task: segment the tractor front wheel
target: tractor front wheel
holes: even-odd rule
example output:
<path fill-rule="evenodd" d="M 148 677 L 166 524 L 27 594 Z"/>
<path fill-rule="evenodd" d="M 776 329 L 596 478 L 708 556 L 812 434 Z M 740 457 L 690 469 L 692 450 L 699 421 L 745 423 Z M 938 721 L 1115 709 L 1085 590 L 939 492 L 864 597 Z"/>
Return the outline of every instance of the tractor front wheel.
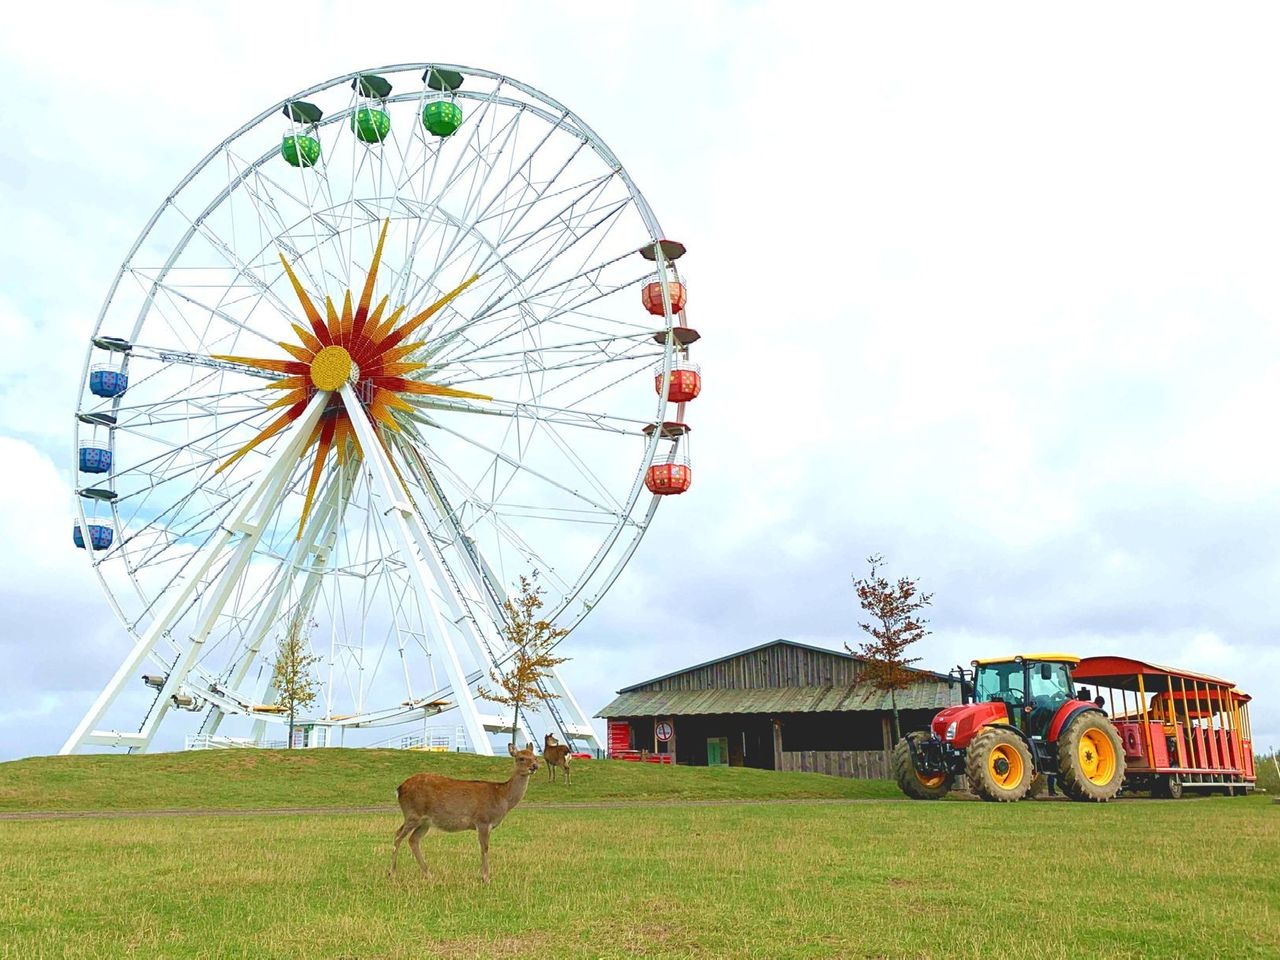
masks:
<path fill-rule="evenodd" d="M 1063 785 L 1065 793 L 1074 800 L 1097 802 L 1107 802 L 1119 794 L 1124 778 L 1125 766 L 1121 740 L 1113 725 L 1101 713 L 1090 711 L 1078 716 L 1070 722 L 1058 739 L 1059 782 Z"/>
<path fill-rule="evenodd" d="M 972 738 L 966 752 L 966 774 L 974 792 L 984 800 L 999 802 L 1011 802 L 1021 800 L 1029 791 L 1033 777 L 1033 764 L 1027 747 L 1021 738 L 1009 727 L 993 726 L 984 729 Z"/>
<path fill-rule="evenodd" d="M 899 740 L 892 753 L 891 759 L 893 774 L 900 788 L 910 798 L 920 800 L 939 800 L 950 791 L 954 778 L 948 773 L 923 773 L 917 770 L 913 762 L 909 741 L 915 744 L 926 737 L 924 733 L 912 733 Z"/>

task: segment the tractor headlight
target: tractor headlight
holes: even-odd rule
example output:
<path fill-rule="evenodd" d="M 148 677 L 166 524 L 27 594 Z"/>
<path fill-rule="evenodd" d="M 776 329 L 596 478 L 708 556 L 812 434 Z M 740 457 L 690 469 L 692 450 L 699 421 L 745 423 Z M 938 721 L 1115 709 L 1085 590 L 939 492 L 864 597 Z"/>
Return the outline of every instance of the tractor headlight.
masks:
<path fill-rule="evenodd" d="M 955 737 L 957 729 L 957 722 L 952 720 L 947 727 L 945 732 L 944 739 L 949 741 Z"/>

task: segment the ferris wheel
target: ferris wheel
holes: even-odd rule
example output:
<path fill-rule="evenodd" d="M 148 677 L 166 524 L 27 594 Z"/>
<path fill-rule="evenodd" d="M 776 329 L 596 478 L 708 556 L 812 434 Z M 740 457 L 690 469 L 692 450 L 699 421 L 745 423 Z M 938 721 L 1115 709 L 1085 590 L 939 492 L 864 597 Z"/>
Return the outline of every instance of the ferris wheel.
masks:
<path fill-rule="evenodd" d="M 89 345 L 76 421 L 76 546 L 83 548 L 134 645 L 61 750 L 66 754 L 89 744 L 147 750 L 164 717 L 184 714 L 205 738 L 227 737 L 238 724 L 255 740 L 284 719 L 270 670 L 281 635 L 301 630 L 316 657 L 319 696 L 303 718 L 320 743 L 343 742 L 346 730 L 404 724 L 453 710 L 470 750 L 491 754 L 490 734 L 511 728 L 475 691 L 511 658 L 502 602 L 522 574 L 538 571 L 548 620 L 572 630 L 621 574 L 664 496 L 685 492 L 691 481 L 685 406 L 702 388 L 688 349 L 699 335 L 685 323 L 686 289 L 676 264 L 685 247 L 662 236 L 657 219 L 614 154 L 576 114 L 533 88 L 497 73 L 451 65 L 413 63 L 357 72 L 316 85 L 262 112 L 217 146 L 171 192 L 146 224 L 111 286 Z M 554 732 L 570 744 L 598 746 L 589 718 L 554 673 L 545 683 L 555 698 L 526 721 L 526 736 Z"/>

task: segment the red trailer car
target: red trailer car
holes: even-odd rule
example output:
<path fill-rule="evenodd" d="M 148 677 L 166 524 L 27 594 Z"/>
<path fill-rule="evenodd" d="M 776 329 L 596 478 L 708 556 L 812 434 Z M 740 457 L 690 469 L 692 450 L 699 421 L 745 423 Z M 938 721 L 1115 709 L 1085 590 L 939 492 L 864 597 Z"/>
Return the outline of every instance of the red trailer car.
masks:
<path fill-rule="evenodd" d="M 1077 685 L 1093 684 L 1120 735 L 1125 756 L 1125 789 L 1150 790 L 1155 796 L 1180 797 L 1184 789 L 1220 790 L 1228 794 L 1243 793 L 1254 786 L 1256 780 L 1247 705 L 1251 698 L 1226 680 L 1122 657 L 1107 656 L 1082 659 L 1072 674 Z"/>

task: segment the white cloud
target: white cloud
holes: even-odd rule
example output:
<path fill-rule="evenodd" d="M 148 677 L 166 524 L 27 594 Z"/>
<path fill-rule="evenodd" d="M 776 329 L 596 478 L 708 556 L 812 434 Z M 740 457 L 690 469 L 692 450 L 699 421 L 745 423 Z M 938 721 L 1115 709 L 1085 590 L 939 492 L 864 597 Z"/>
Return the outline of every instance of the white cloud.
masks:
<path fill-rule="evenodd" d="M 1277 15 L 1266 5 L 1201 12 L 1149 6 L 1084 10 L 858 7 L 802 14 L 789 4 L 502 6 L 484 17 L 457 10 L 445 41 L 410 28 L 435 22 L 418 6 L 382 12 L 405 29 L 359 32 L 356 7 L 317 11 L 312 23 L 260 5 L 214 14 L 197 7 L 82 7 L 56 47 L 28 40 L 49 30 L 52 7 L 22 6 L 0 42 L 1 117 L 12 134 L 0 153 L 6 275 L 0 290 L 0 428 L 35 444 L 3 447 L 25 473 L 10 468 L 0 527 L 75 589 L 54 588 L 15 559 L 4 605 L 24 608 L 21 630 L 43 634 L 72 593 L 80 616 L 101 621 L 107 610 L 68 542 L 68 483 L 59 480 L 85 337 L 116 265 L 162 195 L 220 136 L 300 86 L 360 66 L 437 57 L 503 69 L 579 111 L 620 155 L 671 236 L 683 239 L 705 391 L 689 408 L 695 463 L 694 489 L 665 506 L 620 583 L 570 640 L 568 674 L 591 711 L 617 686 L 781 635 L 841 641 L 857 630 L 848 576 L 875 550 L 938 593 L 926 656 L 937 668 L 984 653 L 1053 645 L 1091 654 L 1119 648 L 1234 678 L 1252 687 L 1258 737 L 1280 741 L 1274 633 L 1280 511 L 1272 414 L 1280 397 L 1280 295 L 1271 276 L 1280 251 L 1280 132 L 1271 123 L 1280 74 L 1271 46 Z M 34 129 L 15 118 L 34 106 L 52 120 Z"/>

